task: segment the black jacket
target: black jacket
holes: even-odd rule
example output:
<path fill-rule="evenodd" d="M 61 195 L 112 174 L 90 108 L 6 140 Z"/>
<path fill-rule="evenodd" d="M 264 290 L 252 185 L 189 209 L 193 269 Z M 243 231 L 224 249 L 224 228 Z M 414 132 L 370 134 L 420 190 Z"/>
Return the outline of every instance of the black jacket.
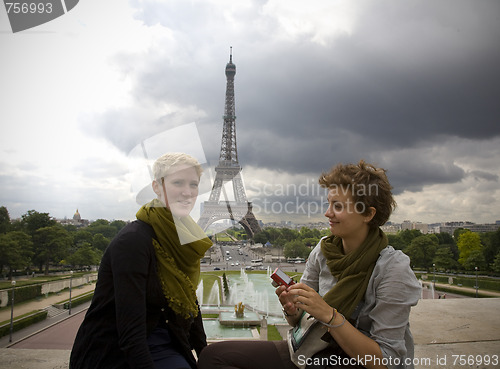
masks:
<path fill-rule="evenodd" d="M 190 364 L 192 368 L 196 368 L 196 363 L 191 351 L 193 349 L 199 354 L 206 345 L 206 337 L 203 327 L 201 313 L 194 319 L 185 319 L 176 315 L 168 306 L 159 282 L 156 266 L 156 257 L 152 241 L 154 234 L 152 227 L 142 221 L 134 221 L 123 228 L 106 249 L 101 262 L 95 291 L 91 305 L 78 331 L 70 357 L 70 369 L 126 369 L 134 368 L 154 369 L 147 342 L 147 337 L 162 319 L 165 322 L 174 343 Z"/>

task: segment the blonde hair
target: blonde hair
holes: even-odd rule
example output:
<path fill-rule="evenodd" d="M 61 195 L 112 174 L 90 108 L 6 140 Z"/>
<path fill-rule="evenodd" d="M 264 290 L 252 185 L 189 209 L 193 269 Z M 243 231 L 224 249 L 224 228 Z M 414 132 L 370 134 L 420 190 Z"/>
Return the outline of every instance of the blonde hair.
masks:
<path fill-rule="evenodd" d="M 194 167 L 199 177 L 201 177 L 203 170 L 197 159 L 187 154 L 179 152 L 173 152 L 171 153 L 167 153 L 163 155 L 156 160 L 153 165 L 153 175 L 155 180 L 159 181 L 168 174 L 169 170 L 173 167 L 179 165 L 186 165 Z"/>

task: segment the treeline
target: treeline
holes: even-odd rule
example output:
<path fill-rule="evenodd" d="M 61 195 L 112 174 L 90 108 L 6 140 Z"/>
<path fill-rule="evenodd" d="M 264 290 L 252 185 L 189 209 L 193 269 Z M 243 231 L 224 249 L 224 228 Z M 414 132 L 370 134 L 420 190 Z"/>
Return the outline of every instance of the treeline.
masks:
<path fill-rule="evenodd" d="M 14 273 L 29 274 L 33 271 L 48 274 L 50 267 L 83 268 L 99 264 L 104 251 L 112 239 L 127 223 L 119 220 L 110 222 L 103 219 L 96 220 L 87 227 L 81 228 L 71 225 L 61 225 L 47 213 L 42 213 L 32 210 L 23 215 L 20 220 L 12 221 L 6 208 L 3 205 L 0 209 L 0 273 L 11 278 Z M 429 271 L 434 268 L 445 271 L 474 271 L 476 267 L 482 272 L 500 273 L 500 228 L 495 232 L 477 233 L 464 229 L 457 229 L 452 236 L 448 233 L 432 234 L 423 234 L 418 230 L 405 230 L 388 236 L 390 245 L 405 252 L 410 258 L 412 267 Z M 320 230 L 303 227 L 299 230 L 284 228 L 265 228 L 254 236 L 254 243 L 269 243 L 273 246 L 281 249 L 285 257 L 294 257 L 307 258 L 312 249 L 321 238 L 330 234 L 330 230 Z M 245 231 L 235 227 L 226 232 L 239 239 L 245 239 Z"/>
<path fill-rule="evenodd" d="M 330 234 L 331 233 L 327 230 L 310 229 L 306 227 L 303 227 L 299 230 L 295 230 L 287 228 L 273 228 L 265 228 L 254 236 L 254 242 L 265 244 L 269 242 L 273 247 L 277 247 L 283 249 L 283 255 L 288 258 L 294 257 L 307 258 L 313 247 L 318 243 L 321 238 Z"/>
<path fill-rule="evenodd" d="M 467 271 L 474 271 L 476 266 L 481 273 L 488 272 L 500 273 L 500 228 L 495 232 L 478 233 L 463 229 L 457 229 L 452 236 L 448 233 L 430 234 L 423 234 L 418 230 L 406 230 L 400 231 L 396 234 L 388 234 L 389 244 L 395 248 L 404 251 L 410 258 L 412 267 L 429 271 L 433 269 L 452 272 Z M 307 258 L 312 249 L 322 237 L 330 234 L 329 230 L 320 231 L 316 229 L 310 229 L 303 227 L 300 231 L 283 228 L 266 228 L 254 236 L 254 242 L 264 244 L 271 243 L 273 247 L 282 248 L 284 257 L 298 257 Z"/>
<path fill-rule="evenodd" d="M 20 220 L 11 221 L 7 208 L 3 206 L 0 209 L 0 273 L 8 276 L 10 280 L 13 274 L 30 274 L 34 271 L 47 274 L 50 268 L 68 267 L 73 268 L 84 268 L 99 264 L 103 253 L 111 240 L 126 223 L 120 220 L 111 222 L 101 219 L 95 221 L 85 228 L 79 228 L 73 225 L 61 225 L 47 213 L 40 213 L 32 209 L 22 216 Z"/>
<path fill-rule="evenodd" d="M 476 233 L 466 229 L 456 229 L 453 236 L 447 233 L 431 234 L 423 234 L 417 230 L 409 230 L 401 231 L 396 235 L 388 235 L 389 243 L 395 247 L 404 251 L 410 258 L 412 267 L 429 271 L 435 268 L 437 270 L 457 272 L 464 271 L 473 271 L 477 268 L 480 272 L 491 272 L 500 273 L 500 228 L 495 232 Z"/>

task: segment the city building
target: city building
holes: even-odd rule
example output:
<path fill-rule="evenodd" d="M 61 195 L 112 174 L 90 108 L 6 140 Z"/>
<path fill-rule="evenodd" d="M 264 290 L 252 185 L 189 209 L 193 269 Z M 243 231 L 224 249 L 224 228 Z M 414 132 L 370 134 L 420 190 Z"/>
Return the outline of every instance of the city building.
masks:
<path fill-rule="evenodd" d="M 87 227 L 90 223 L 91 222 L 87 219 L 83 219 L 80 214 L 78 208 L 75 213 L 71 219 L 66 218 L 62 219 L 56 219 L 57 222 L 63 225 L 73 225 L 77 227 Z"/>

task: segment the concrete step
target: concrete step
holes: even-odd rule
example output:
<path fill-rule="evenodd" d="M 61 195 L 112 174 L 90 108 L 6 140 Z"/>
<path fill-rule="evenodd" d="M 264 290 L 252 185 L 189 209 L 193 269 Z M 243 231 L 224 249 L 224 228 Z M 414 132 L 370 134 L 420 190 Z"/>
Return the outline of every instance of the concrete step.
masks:
<path fill-rule="evenodd" d="M 52 305 L 51 305 L 44 309 L 46 309 L 48 313 L 47 316 L 47 318 L 52 318 L 65 313 L 67 313 L 69 312 L 65 309 L 61 309 L 56 307 Z"/>

